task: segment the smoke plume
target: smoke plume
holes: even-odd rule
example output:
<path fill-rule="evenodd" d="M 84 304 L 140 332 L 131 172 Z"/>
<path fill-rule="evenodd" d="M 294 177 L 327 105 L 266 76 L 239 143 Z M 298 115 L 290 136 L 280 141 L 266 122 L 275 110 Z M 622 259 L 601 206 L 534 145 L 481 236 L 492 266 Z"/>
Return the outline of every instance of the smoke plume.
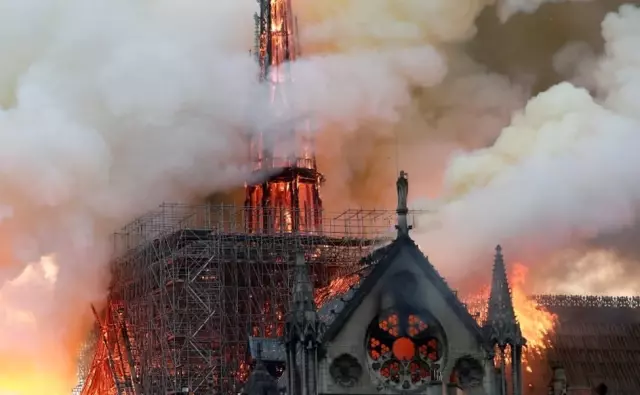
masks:
<path fill-rule="evenodd" d="M 475 20 L 492 1 L 470 0 L 453 3 L 444 0 L 432 2 L 375 0 L 341 0 L 324 3 L 308 0 L 295 0 L 298 22 L 302 27 L 300 36 L 306 60 L 295 65 L 294 71 L 305 77 L 297 80 L 322 82 L 314 85 L 298 84 L 301 92 L 293 96 L 323 123 L 320 127 L 318 155 L 320 167 L 330 181 L 323 194 L 334 210 L 355 206 L 387 205 L 387 195 L 380 183 L 382 179 L 394 179 L 399 165 L 410 172 L 433 168 L 433 177 L 426 177 L 416 185 L 421 195 L 438 190 L 438 176 L 451 150 L 462 147 L 471 148 L 484 146 L 492 141 L 502 126 L 506 125 L 511 112 L 525 104 L 528 93 L 529 80 L 519 77 L 509 78 L 487 69 L 465 53 L 461 45 L 476 35 Z M 398 158 L 399 151 L 411 159 Z"/>
<path fill-rule="evenodd" d="M 592 54 L 579 46 L 566 47 L 556 57 L 556 67 L 574 69 L 569 73 L 592 88 L 593 96 L 587 89 L 565 82 L 556 85 L 534 97 L 522 111 L 518 111 L 491 147 L 457 155 L 451 162 L 445 175 L 445 201 L 433 218 L 442 225 L 438 230 L 425 236 L 427 245 L 432 245 L 450 263 L 455 262 L 458 269 L 477 260 L 477 254 L 488 255 L 491 243 L 504 242 L 510 247 L 513 255 L 538 269 L 538 289 L 557 291 L 561 289 L 572 292 L 640 292 L 640 286 L 632 274 L 637 272 L 637 264 L 616 253 L 615 237 L 636 224 L 640 200 L 640 189 L 635 181 L 640 175 L 636 148 L 640 142 L 637 93 L 640 80 L 636 47 L 640 38 L 640 8 L 630 5 L 606 16 L 602 24 L 602 35 L 605 41 L 604 52 L 598 61 L 594 62 Z M 457 252 L 455 257 L 440 249 L 443 244 Z M 535 260 L 549 261 L 551 265 L 535 265 Z M 583 278 L 576 287 L 577 275 Z"/>
<path fill-rule="evenodd" d="M 251 15 L 256 10 L 254 1 L 206 1 L 0 0 L 0 156 L 0 279 L 4 285 L 0 293 L 0 390 L 23 394 L 66 394 L 72 386 L 75 373 L 74 355 L 90 319 L 89 302 L 99 302 L 106 293 L 108 234 L 124 223 L 164 201 L 182 201 L 231 186 L 244 178 L 244 164 L 237 154 L 245 151 L 238 130 L 249 129 L 250 99 L 256 95 L 255 66 L 247 51 L 252 41 Z M 50 256 L 41 264 L 42 256 Z"/>

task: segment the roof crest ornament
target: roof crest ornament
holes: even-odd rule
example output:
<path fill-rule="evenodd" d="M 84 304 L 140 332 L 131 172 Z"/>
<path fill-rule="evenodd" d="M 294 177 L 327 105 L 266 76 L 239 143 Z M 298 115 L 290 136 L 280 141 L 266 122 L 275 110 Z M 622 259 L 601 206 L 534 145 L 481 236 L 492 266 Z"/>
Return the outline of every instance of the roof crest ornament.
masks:
<path fill-rule="evenodd" d="M 397 186 L 397 193 L 398 203 L 396 212 L 398 218 L 396 228 L 398 230 L 397 237 L 408 237 L 409 231 L 412 227 L 408 225 L 408 221 L 407 217 L 408 213 L 408 209 L 407 202 L 409 185 L 408 184 L 408 174 L 401 170 L 396 184 Z"/>

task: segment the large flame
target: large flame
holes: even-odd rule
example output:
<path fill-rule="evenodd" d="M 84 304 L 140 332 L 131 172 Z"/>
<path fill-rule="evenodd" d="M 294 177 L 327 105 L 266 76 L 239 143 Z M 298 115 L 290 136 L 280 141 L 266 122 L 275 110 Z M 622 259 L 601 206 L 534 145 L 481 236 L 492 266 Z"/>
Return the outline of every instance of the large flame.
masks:
<path fill-rule="evenodd" d="M 510 280 L 512 287 L 512 294 L 516 315 L 520 323 L 523 334 L 527 341 L 529 351 L 539 352 L 550 347 L 549 334 L 553 332 L 557 321 L 557 316 L 538 304 L 535 300 L 531 299 L 524 291 L 525 280 L 528 272 L 528 268 L 521 264 L 515 264 L 511 273 Z"/>
<path fill-rule="evenodd" d="M 34 367 L 31 360 L 24 363 L 16 361 L 16 365 L 12 366 L 9 370 L 4 370 L 0 377 L 0 395 L 68 395 L 71 391 L 67 382 L 59 379 L 61 378 L 55 373 L 47 372 L 45 367 Z"/>
<path fill-rule="evenodd" d="M 509 277 L 515 313 L 521 327 L 522 333 L 527 341 L 527 346 L 524 350 L 523 363 L 527 372 L 532 372 L 535 358 L 544 357 L 544 351 L 551 347 L 549 336 L 554 331 L 557 320 L 557 316 L 541 306 L 525 292 L 526 277 L 529 269 L 520 263 L 515 263 Z M 477 322 L 481 325 L 487 320 L 487 304 L 491 288 L 487 285 L 483 287 L 476 293 L 465 297 L 464 301 L 471 314 L 476 318 Z"/>
<path fill-rule="evenodd" d="M 557 321 L 557 316 L 541 306 L 525 292 L 525 285 L 528 268 L 521 264 L 515 263 L 510 274 L 510 281 L 515 312 L 520 324 L 523 335 L 527 340 L 527 347 L 524 353 L 524 362 L 526 370 L 531 373 L 532 369 L 528 361 L 531 358 L 542 355 L 544 351 L 550 347 L 549 335 L 553 332 Z M 349 275 L 334 279 L 329 285 L 316 291 L 315 301 L 319 307 L 332 298 L 343 294 L 358 281 L 359 275 Z M 490 291 L 490 287 L 486 285 L 478 292 L 463 299 L 470 312 L 481 326 L 486 321 L 487 303 Z"/>
<path fill-rule="evenodd" d="M 528 350 L 539 353 L 544 349 L 549 347 L 548 335 L 553 332 L 558 317 L 544 308 L 538 305 L 536 301 L 530 298 L 525 291 L 525 285 L 528 268 L 521 264 L 515 263 L 510 274 L 509 279 L 512 291 L 512 296 L 515 312 L 520 324 L 523 335 L 527 340 Z M 465 297 L 464 301 L 468 308 L 479 324 L 483 324 L 487 317 L 487 303 L 491 288 L 487 285 L 481 288 L 477 293 Z"/>
<path fill-rule="evenodd" d="M 50 312 L 50 303 L 54 303 L 52 296 L 53 286 L 56 282 L 58 269 L 53 257 L 43 257 L 40 261 L 29 265 L 14 279 L 0 286 L 0 334 L 4 340 L 11 339 L 28 343 L 32 347 L 28 347 L 23 343 L 20 348 L 21 354 L 15 352 L 16 344 L 9 342 L 0 342 L 0 395 L 67 395 L 70 391 L 69 375 L 71 367 L 66 358 L 64 341 L 65 335 L 51 330 L 45 319 Z M 59 346 L 51 348 L 51 339 L 58 339 Z M 33 308 L 33 302 L 38 304 L 39 308 Z"/>

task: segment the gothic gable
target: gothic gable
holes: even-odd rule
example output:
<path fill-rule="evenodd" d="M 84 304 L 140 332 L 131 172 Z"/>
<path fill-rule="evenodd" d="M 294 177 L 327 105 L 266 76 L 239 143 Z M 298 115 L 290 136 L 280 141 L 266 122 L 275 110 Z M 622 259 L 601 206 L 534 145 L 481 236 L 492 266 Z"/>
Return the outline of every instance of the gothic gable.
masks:
<path fill-rule="evenodd" d="M 327 325 L 327 330 L 323 338 L 323 342 L 331 342 L 349 320 L 355 311 L 366 298 L 370 295 L 372 291 L 388 273 L 389 269 L 393 268 L 392 272 L 397 272 L 399 268 L 405 265 L 409 269 L 422 274 L 432 288 L 442 297 L 445 304 L 468 330 L 481 344 L 485 341 L 480 327 L 435 268 L 422 253 L 414 242 L 409 237 L 403 237 L 398 239 L 370 256 L 370 264 L 357 273 L 359 278 L 353 286 L 344 293 L 324 303 L 320 310 L 321 317 Z"/>
<path fill-rule="evenodd" d="M 359 272 L 340 280 L 353 285 L 331 299 L 321 300 L 316 307 L 314 299 L 322 299 L 323 290 L 316 298 L 301 252 L 296 258 L 292 311 L 289 312 L 282 342 L 251 338 L 248 351 L 260 355 L 260 360 L 287 364 L 284 376 L 287 393 L 327 394 L 420 393 L 440 393 L 458 388 L 470 394 L 494 393 L 497 374 L 492 359 L 492 343 L 466 308 L 409 236 L 406 202 L 408 190 L 407 174 L 401 171 L 398 180 L 397 237 L 393 242 L 362 259 Z M 499 280 L 501 287 L 492 287 L 493 301 L 505 302 L 499 305 L 506 306 L 505 298 L 509 298 L 506 272 Z M 521 345 L 517 346 L 512 362 L 519 367 Z M 514 394 L 519 395 L 519 380 L 514 379 Z M 495 262 L 502 263 L 498 248 Z M 501 266 L 493 273 L 504 273 Z M 494 320 L 498 325 L 503 313 Z M 495 296 L 498 288 L 504 291 Z"/>
<path fill-rule="evenodd" d="M 321 316 L 326 317 L 328 328 L 322 340 L 323 348 L 326 352 L 326 358 L 323 362 L 325 370 L 330 372 L 335 360 L 358 360 L 351 371 L 364 372 L 360 381 L 353 379 L 349 382 L 356 386 L 353 393 L 377 392 L 387 387 L 391 390 L 416 390 L 436 380 L 448 381 L 456 362 L 460 357 L 471 355 L 479 360 L 486 359 L 487 351 L 481 329 L 462 303 L 410 238 L 401 237 L 380 251 L 377 259 L 359 273 L 359 278 L 353 287 L 343 294 L 323 304 Z M 322 392 L 333 393 L 341 391 L 336 379 L 330 375 Z M 399 349 L 406 346 L 406 350 Z"/>
<path fill-rule="evenodd" d="M 386 270 L 380 268 L 384 266 L 385 262 L 389 262 L 396 256 L 399 249 L 397 244 L 395 242 L 376 250 L 361 260 L 363 267 L 351 275 L 356 277 L 354 283 L 345 292 L 341 293 L 326 301 L 319 308 L 319 314 L 320 318 L 325 324 L 327 329 L 323 337 L 323 342 L 330 342 L 342 328 L 349 319 L 355 310 L 370 293 L 372 289 L 382 276 Z"/>

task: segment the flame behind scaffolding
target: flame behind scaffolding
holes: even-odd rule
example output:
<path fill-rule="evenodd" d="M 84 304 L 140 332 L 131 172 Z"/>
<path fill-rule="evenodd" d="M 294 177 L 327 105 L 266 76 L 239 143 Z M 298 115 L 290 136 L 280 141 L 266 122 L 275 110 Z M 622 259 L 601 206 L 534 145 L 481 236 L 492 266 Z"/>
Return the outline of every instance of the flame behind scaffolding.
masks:
<path fill-rule="evenodd" d="M 364 255 L 393 236 L 395 213 L 391 211 L 353 210 L 337 215 L 325 215 L 321 229 L 311 232 L 292 232 L 282 228 L 264 232 L 247 232 L 245 207 L 209 205 L 196 206 L 163 205 L 160 209 L 130 224 L 115 236 L 116 257 L 112 266 L 113 279 L 107 306 L 98 316 L 99 335 L 91 354 L 93 359 L 84 382 L 83 395 L 126 394 L 146 395 L 178 393 L 237 393 L 247 374 L 247 350 L 249 334 L 262 337 L 276 337 L 282 334 L 291 288 L 291 263 L 299 246 L 303 247 L 316 287 L 326 286 L 334 279 L 353 270 Z"/>

